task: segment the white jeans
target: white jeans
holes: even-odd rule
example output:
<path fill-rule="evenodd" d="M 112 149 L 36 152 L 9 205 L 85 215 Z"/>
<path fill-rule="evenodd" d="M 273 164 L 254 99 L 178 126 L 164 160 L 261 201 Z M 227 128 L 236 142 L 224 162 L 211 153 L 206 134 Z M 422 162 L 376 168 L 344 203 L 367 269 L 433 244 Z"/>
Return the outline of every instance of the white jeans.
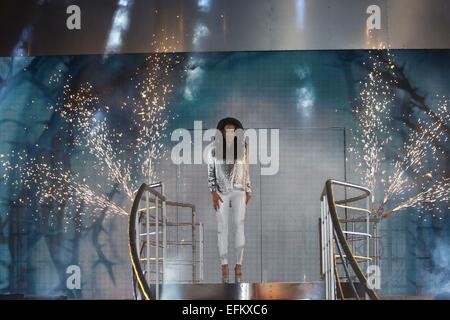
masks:
<path fill-rule="evenodd" d="M 228 264 L 228 223 L 230 212 L 234 213 L 233 214 L 236 257 L 236 264 L 242 264 L 245 241 L 244 228 L 244 224 L 246 208 L 245 200 L 246 194 L 244 190 L 233 190 L 233 191 L 224 195 L 220 193 L 219 194 L 223 201 L 220 205 L 219 209 L 216 212 L 218 231 L 218 245 L 221 264 Z"/>

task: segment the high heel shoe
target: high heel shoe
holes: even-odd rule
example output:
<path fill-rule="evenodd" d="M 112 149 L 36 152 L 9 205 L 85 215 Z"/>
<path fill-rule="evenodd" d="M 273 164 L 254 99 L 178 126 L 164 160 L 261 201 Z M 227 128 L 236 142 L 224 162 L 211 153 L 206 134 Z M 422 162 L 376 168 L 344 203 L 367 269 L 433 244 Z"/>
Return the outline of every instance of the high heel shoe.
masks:
<path fill-rule="evenodd" d="M 222 265 L 222 283 L 229 283 L 229 270 L 228 265 Z"/>
<path fill-rule="evenodd" d="M 237 283 L 241 283 L 242 281 L 242 265 L 238 264 L 236 264 L 235 269 L 235 282 Z"/>

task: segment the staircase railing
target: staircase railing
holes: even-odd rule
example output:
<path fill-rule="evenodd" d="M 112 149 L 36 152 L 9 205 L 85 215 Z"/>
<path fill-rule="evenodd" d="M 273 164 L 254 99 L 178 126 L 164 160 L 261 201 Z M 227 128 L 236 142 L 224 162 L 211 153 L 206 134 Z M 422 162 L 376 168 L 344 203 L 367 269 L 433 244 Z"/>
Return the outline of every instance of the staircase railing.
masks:
<path fill-rule="evenodd" d="M 321 263 L 321 273 L 325 281 L 326 299 L 344 299 L 350 297 L 358 299 L 364 298 L 379 299 L 378 294 L 369 284 L 365 274 L 361 269 L 360 264 L 366 264 L 367 268 L 372 259 L 370 252 L 370 242 L 373 237 L 370 231 L 370 219 L 369 202 L 370 190 L 361 186 L 337 180 L 327 180 L 321 196 L 321 216 L 319 221 L 320 229 Z M 333 186 L 344 187 L 345 196 L 348 191 L 357 191 L 362 193 L 348 198 L 337 200 Z M 353 244 L 362 241 L 366 242 L 357 254 L 353 251 L 357 247 Z M 366 199 L 366 208 L 357 207 L 353 204 Z M 358 212 L 364 214 L 357 217 L 349 217 L 348 211 Z M 356 223 L 363 224 L 364 232 L 354 230 Z M 338 208 L 344 210 L 344 218 L 338 215 Z M 345 292 L 351 291 L 351 295 Z M 349 225 L 353 227 L 349 230 Z"/>
<path fill-rule="evenodd" d="M 203 224 L 196 222 L 196 215 L 195 206 L 191 204 L 169 201 L 163 193 L 163 184 L 159 182 L 151 185 L 142 184 L 135 194 L 131 210 L 128 229 L 129 239 L 129 249 L 133 272 L 133 285 L 139 289 L 140 297 L 146 300 L 159 299 L 159 286 L 167 281 L 166 272 L 168 265 L 174 266 L 187 265 L 192 267 L 192 279 L 187 281 L 194 283 L 203 279 Z M 173 222 L 169 221 L 167 215 L 167 207 L 186 208 L 191 210 L 191 220 L 182 222 L 177 221 Z M 181 247 L 192 246 L 191 259 L 182 258 L 173 259 L 167 256 L 167 248 L 177 248 Z M 189 242 L 184 239 L 178 240 L 178 233 L 180 228 L 191 228 L 191 238 Z M 167 241 L 168 228 L 176 227 L 177 240 Z M 151 290 L 150 283 L 154 284 L 155 291 Z M 161 189 L 161 192 L 157 191 L 157 187 Z"/>

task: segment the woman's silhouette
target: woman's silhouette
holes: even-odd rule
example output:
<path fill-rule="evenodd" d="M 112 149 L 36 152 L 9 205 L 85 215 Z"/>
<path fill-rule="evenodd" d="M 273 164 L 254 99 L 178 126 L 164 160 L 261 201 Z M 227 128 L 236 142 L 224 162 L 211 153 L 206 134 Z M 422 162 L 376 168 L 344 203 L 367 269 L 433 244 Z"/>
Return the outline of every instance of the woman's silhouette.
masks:
<path fill-rule="evenodd" d="M 244 225 L 246 206 L 251 197 L 251 185 L 249 176 L 248 155 L 247 146 L 243 138 L 243 126 L 239 120 L 232 118 L 226 118 L 218 122 L 217 131 L 215 142 L 209 151 L 208 170 L 208 182 L 212 197 L 212 201 L 216 216 L 218 229 L 218 244 L 219 252 L 222 268 L 222 282 L 229 283 L 228 255 L 228 222 L 230 213 L 233 215 L 236 255 L 235 278 L 236 282 L 242 282 L 242 264 L 245 241 L 244 229 Z"/>

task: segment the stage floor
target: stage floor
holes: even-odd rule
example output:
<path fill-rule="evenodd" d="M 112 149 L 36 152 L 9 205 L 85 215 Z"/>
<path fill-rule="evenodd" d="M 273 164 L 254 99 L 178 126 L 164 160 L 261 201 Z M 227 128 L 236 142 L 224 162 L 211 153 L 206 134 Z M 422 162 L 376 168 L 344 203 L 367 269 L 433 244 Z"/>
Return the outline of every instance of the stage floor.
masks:
<path fill-rule="evenodd" d="M 265 283 L 228 283 L 230 284 L 216 283 L 184 284 L 176 284 L 178 283 L 159 285 L 159 295 L 161 300 L 260 300 L 310 300 L 325 299 L 325 288 L 323 282 L 306 282 L 302 283 L 284 282 L 269 282 Z M 149 286 L 155 298 L 155 285 Z"/>

